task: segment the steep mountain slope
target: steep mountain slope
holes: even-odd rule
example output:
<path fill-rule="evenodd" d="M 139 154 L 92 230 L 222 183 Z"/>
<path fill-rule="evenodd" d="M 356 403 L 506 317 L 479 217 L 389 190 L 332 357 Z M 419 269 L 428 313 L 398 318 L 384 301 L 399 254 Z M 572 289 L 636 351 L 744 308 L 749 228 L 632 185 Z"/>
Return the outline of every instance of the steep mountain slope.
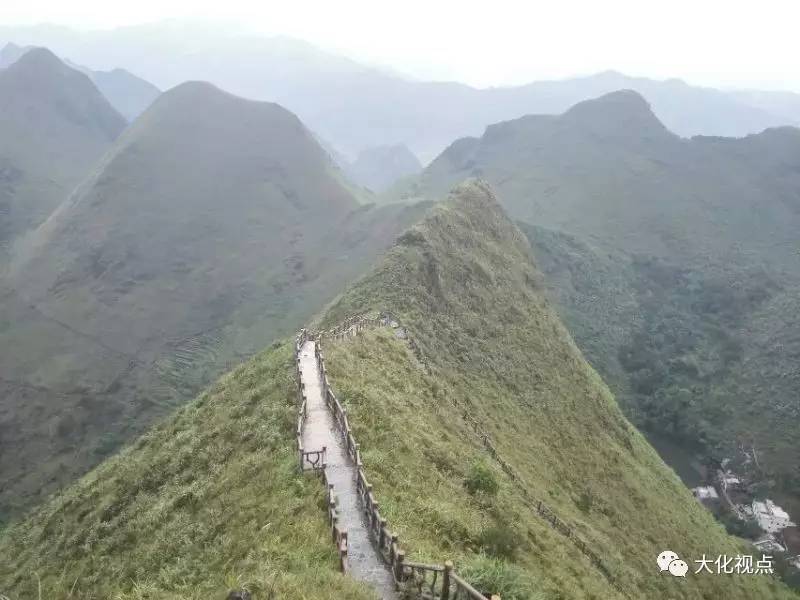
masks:
<path fill-rule="evenodd" d="M 0 51 L 0 69 L 4 69 L 11 65 L 24 55 L 32 47 L 22 47 L 12 43 L 7 43 Z"/>
<path fill-rule="evenodd" d="M 543 275 L 548 295 L 554 302 L 562 319 L 578 342 L 582 352 L 615 393 L 616 398 L 627 414 L 636 414 L 636 405 L 629 402 L 631 395 L 628 377 L 620 360 L 619 348 L 631 344 L 632 333 L 630 324 L 642 319 L 641 299 L 638 293 L 636 265 L 626 253 L 618 251 L 602 251 L 572 235 L 519 221 L 518 225 L 531 244 L 537 265 Z"/>
<path fill-rule="evenodd" d="M 403 144 L 374 147 L 365 149 L 359 153 L 357 159 L 346 167 L 346 171 L 351 180 L 376 192 L 382 192 L 401 179 L 418 174 L 422 171 L 422 166 L 416 156 Z"/>
<path fill-rule="evenodd" d="M 800 281 L 796 234 L 800 219 L 800 129 L 774 128 L 742 139 L 714 138 L 681 139 L 668 131 L 655 117 L 644 100 L 633 92 L 619 92 L 577 105 L 560 116 L 532 116 L 488 127 L 483 136 L 455 141 L 406 191 L 406 195 L 434 197 L 465 176 L 480 175 L 497 187 L 499 197 L 515 218 L 551 232 L 534 242 L 550 273 L 560 278 L 550 284 L 562 315 L 582 349 L 615 390 L 629 415 L 640 425 L 685 441 L 704 444 L 719 457 L 730 456 L 740 442 L 762 449 L 772 482 L 800 497 L 796 468 L 800 446 L 797 429 L 787 425 L 799 409 L 797 387 L 788 373 L 794 372 L 792 352 L 762 349 L 761 360 L 753 358 L 754 342 L 795 323 L 793 315 L 782 309 Z M 775 371 L 758 366 L 769 355 Z"/>
<path fill-rule="evenodd" d="M 536 598 L 790 598 L 785 589 L 769 577 L 663 576 L 655 568 L 655 557 L 666 545 L 686 557 L 743 550 L 713 521 L 621 415 L 607 389 L 583 359 L 544 298 L 528 244 L 482 184 L 469 184 L 402 235 L 380 265 L 333 304 L 322 320 L 324 327 L 365 311 L 391 310 L 417 342 L 418 354 L 391 330 L 377 330 L 343 342 L 324 342 L 330 378 L 347 408 L 382 507 L 415 558 L 452 557 L 463 574 L 513 600 Z M 11 600 L 37 593 L 37 574 L 47 597 L 65 596 L 69 590 L 85 598 L 202 598 L 222 596 L 227 588 L 247 586 L 261 599 L 274 589 L 275 597 L 371 597 L 346 578 L 335 577 L 317 479 L 294 475 L 294 366 L 288 345 L 279 343 L 221 380 L 197 400 L 0 536 L 0 581 L 7 581 Z M 547 502 L 590 542 L 620 582 L 615 588 L 572 544 L 538 517 L 527 503 L 523 489 Z M 499 468 L 452 401 L 456 400 L 481 423 L 525 487 Z"/>
<path fill-rule="evenodd" d="M 55 599 L 82 597 L 87 600 L 117 598 L 121 600 L 225 598 L 229 589 L 249 588 L 255 598 L 372 599 L 372 594 L 337 573 L 338 562 L 321 505 L 324 496 L 318 480 L 297 473 L 294 449 L 295 389 L 290 344 L 279 344 L 223 378 L 208 391 L 29 516 L 18 525 L 0 533 L 0 591 L 12 600 L 36 597 Z"/>
<path fill-rule="evenodd" d="M 800 417 L 800 405 L 797 400 L 800 383 L 800 372 L 797 367 L 800 362 L 800 288 L 793 286 L 776 293 L 750 314 L 744 324 L 741 339 L 747 341 L 742 347 L 742 368 L 732 369 L 728 378 L 721 387 L 721 397 L 734 397 L 739 401 L 732 406 L 733 410 L 745 413 L 749 419 L 737 420 L 728 415 L 727 425 L 739 439 L 751 446 L 757 446 L 760 456 L 769 457 L 768 472 L 775 477 L 777 490 L 782 492 L 781 503 L 792 511 L 792 515 L 800 515 L 800 450 L 797 444 L 797 424 Z"/>
<path fill-rule="evenodd" d="M 323 51 L 307 43 L 282 37 L 264 37 L 222 29 L 214 29 L 177 22 L 165 22 L 104 31 L 82 33 L 58 27 L 0 28 L 0 38 L 23 44 L 45 45 L 94 68 L 108 69 L 122 66 L 165 89 L 186 80 L 204 79 L 245 97 L 275 101 L 291 109 L 311 128 L 352 157 L 365 148 L 403 141 L 426 164 L 456 138 L 479 134 L 489 124 L 533 113 L 561 113 L 577 102 L 621 89 L 634 89 L 646 97 L 669 128 L 684 137 L 696 134 L 742 136 L 774 126 L 800 124 L 800 113 L 784 110 L 785 102 L 781 101 L 774 113 L 769 104 L 717 90 L 688 85 L 678 80 L 657 81 L 610 72 L 560 81 L 542 81 L 520 86 L 480 89 L 457 83 L 413 81 Z"/>
<path fill-rule="evenodd" d="M 705 554 L 743 553 L 743 546 L 730 539 L 622 415 L 607 388 L 583 358 L 544 297 L 542 279 L 532 261 L 530 248 L 523 234 L 509 221 L 485 184 L 473 183 L 456 188 L 449 201 L 435 207 L 426 219 L 403 234 L 383 263 L 339 299 L 322 322 L 323 327 L 340 322 L 347 315 L 387 310 L 406 330 L 414 344 L 389 329 L 323 344 L 330 383 L 344 403 L 383 514 L 398 531 L 415 560 L 425 562 L 451 556 L 475 577 L 486 577 L 483 589 L 503 589 L 503 598 L 689 598 L 762 598 L 790 596 L 770 578 L 727 578 L 689 574 L 685 580 L 660 576 L 653 560 L 666 546 L 690 560 Z M 616 582 L 614 586 L 566 538 L 552 529 L 535 511 L 538 498 L 566 520 L 601 558 Z M 478 552 L 496 560 L 494 584 L 479 566 L 487 562 Z M 484 449 L 483 434 L 492 440 L 496 453 Z"/>
<path fill-rule="evenodd" d="M 160 90 L 148 82 L 123 69 L 114 69 L 109 71 L 92 71 L 90 77 L 97 87 L 115 108 L 130 122 L 134 121 L 160 94 Z"/>
<path fill-rule="evenodd" d="M 125 120 L 110 105 L 86 76 L 66 66 L 47 49 L 35 49 L 25 53 L 0 73 L 0 216 L 0 253 L 4 252 L 14 238 L 40 224 L 86 175 L 92 165 L 109 147 L 125 126 Z"/>
<path fill-rule="evenodd" d="M 137 117 L 159 96 L 160 90 L 148 82 L 123 69 L 117 68 L 107 71 L 93 71 L 89 69 L 65 60 L 68 66 L 87 75 L 115 109 L 123 115 L 128 122 L 132 122 Z M 33 48 L 32 46 L 21 47 L 9 42 L 0 52 L 0 69 L 8 67 Z"/>
<path fill-rule="evenodd" d="M 124 69 L 117 68 L 107 71 L 95 71 L 82 67 L 75 67 L 88 75 L 100 91 L 119 112 L 126 118 L 128 122 L 132 122 L 150 106 L 161 93 L 159 89 L 150 83 Z"/>
<path fill-rule="evenodd" d="M 0 408 L 2 482 L 0 500 L 4 509 L 26 504 L 83 471 L 158 416 L 199 391 L 232 362 L 252 355 L 278 334 L 286 334 L 333 296 L 349 279 L 359 273 L 416 212 L 412 207 L 361 207 L 310 133 L 296 117 L 278 105 L 242 100 L 203 83 L 187 83 L 164 94 L 120 138 L 98 168 L 50 218 L 16 247 L 4 284 L 0 314 L 0 341 L 17 349 L 0 359 L 0 380 L 4 392 Z"/>

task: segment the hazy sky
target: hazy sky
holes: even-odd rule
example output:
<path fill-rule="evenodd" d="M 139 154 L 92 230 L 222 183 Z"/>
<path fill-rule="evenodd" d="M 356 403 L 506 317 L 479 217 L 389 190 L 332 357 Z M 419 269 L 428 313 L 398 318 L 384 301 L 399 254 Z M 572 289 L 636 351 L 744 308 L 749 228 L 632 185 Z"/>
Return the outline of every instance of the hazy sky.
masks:
<path fill-rule="evenodd" d="M 266 33 L 298 37 L 361 60 L 389 66 L 418 77 L 458 80 L 481 86 L 519 83 L 542 78 L 559 78 L 611 69 L 659 78 L 678 77 L 693 83 L 730 87 L 760 87 L 800 91 L 800 71 L 797 60 L 800 49 L 800 2 L 796 0 L 727 1 L 709 0 L 673 0 L 657 3 L 645 0 L 607 0 L 599 1 L 551 0 L 547 2 L 495 0 L 479 1 L 394 0 L 390 2 L 350 0 L 305 1 L 177 0 L 139 0 L 123 2 L 104 0 L 13 0 L 0 2 L 0 24 L 56 23 L 81 28 L 108 28 L 174 18 L 197 18 L 223 21 Z"/>

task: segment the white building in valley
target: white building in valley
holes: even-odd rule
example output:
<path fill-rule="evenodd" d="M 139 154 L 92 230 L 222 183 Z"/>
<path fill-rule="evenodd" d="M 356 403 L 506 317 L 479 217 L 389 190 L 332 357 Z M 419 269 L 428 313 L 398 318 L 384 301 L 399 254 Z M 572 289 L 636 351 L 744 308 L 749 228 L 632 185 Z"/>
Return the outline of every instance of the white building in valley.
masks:
<path fill-rule="evenodd" d="M 775 533 L 787 527 L 795 525 L 790 519 L 789 514 L 771 500 L 767 499 L 764 501 L 753 501 L 752 505 L 753 515 L 761 529 L 768 533 Z"/>
<path fill-rule="evenodd" d="M 691 490 L 693 494 L 698 500 L 703 501 L 714 501 L 719 500 L 719 496 L 716 490 L 713 486 L 700 486 L 694 488 Z"/>
<path fill-rule="evenodd" d="M 754 542 L 754 546 L 759 550 L 763 552 L 773 552 L 781 553 L 786 552 L 786 548 L 776 540 L 775 540 L 773 536 L 768 534 L 768 535 Z"/>

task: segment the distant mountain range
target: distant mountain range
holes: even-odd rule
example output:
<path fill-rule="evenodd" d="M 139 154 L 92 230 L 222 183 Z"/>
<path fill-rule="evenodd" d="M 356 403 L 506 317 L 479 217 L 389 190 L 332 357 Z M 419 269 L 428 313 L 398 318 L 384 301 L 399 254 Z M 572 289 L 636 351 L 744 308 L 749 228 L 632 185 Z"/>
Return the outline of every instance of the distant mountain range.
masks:
<path fill-rule="evenodd" d="M 88 76 L 107 99 L 129 122 L 135 120 L 155 99 L 160 94 L 160 90 L 148 82 L 123 69 L 115 68 L 109 71 L 94 71 L 65 59 L 66 64 Z M 19 46 L 12 43 L 7 43 L 0 52 L 0 69 L 8 67 L 34 47 L 30 46 Z"/>
<path fill-rule="evenodd" d="M 307 43 L 282 37 L 261 37 L 170 22 L 82 34 L 65 28 L 50 26 L 0 28 L 0 40 L 46 46 L 63 56 L 96 69 L 125 68 L 166 89 L 187 80 L 206 80 L 243 97 L 274 101 L 292 110 L 313 130 L 353 160 L 364 148 L 404 143 L 426 164 L 457 137 L 480 135 L 487 125 L 529 114 L 559 114 L 578 102 L 621 89 L 634 89 L 646 98 L 667 127 L 678 135 L 744 136 L 770 127 L 800 123 L 799 95 L 780 92 L 728 92 L 688 85 L 678 80 L 657 81 L 630 77 L 611 71 L 583 78 L 538 82 L 514 87 L 478 89 L 458 83 L 413 81 L 323 51 Z"/>
<path fill-rule="evenodd" d="M 421 174 L 420 186 L 426 193 L 440 194 L 465 177 L 481 176 L 495 182 L 502 197 L 516 218 L 538 225 L 567 231 L 618 249 L 664 257 L 678 257 L 687 262 L 700 260 L 738 261 L 757 252 L 783 264 L 795 261 L 795 226 L 800 214 L 796 165 L 800 157 L 800 129 L 789 127 L 771 129 L 739 139 L 710 137 L 680 138 L 661 123 L 646 100 L 635 91 L 619 91 L 575 105 L 560 116 L 532 115 L 489 126 L 481 137 L 458 139 Z M 759 214 L 760 220 L 753 223 L 753 214 Z"/>
<path fill-rule="evenodd" d="M 423 167 L 415 155 L 403 144 L 373 147 L 362 150 L 355 161 L 351 162 L 344 160 L 342 167 L 349 178 L 354 182 L 375 192 L 383 192 L 400 180 L 407 177 L 419 174 Z"/>

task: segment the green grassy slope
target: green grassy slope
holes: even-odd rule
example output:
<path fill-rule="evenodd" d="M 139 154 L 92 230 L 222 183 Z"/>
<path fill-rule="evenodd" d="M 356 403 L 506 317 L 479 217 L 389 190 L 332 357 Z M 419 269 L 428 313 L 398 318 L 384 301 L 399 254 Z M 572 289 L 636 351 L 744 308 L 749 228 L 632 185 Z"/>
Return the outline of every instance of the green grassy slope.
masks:
<path fill-rule="evenodd" d="M 739 139 L 711 138 L 680 139 L 664 128 L 641 97 L 632 92 L 620 92 L 579 104 L 560 116 L 530 116 L 488 127 L 482 137 L 455 141 L 405 192 L 405 196 L 436 196 L 464 177 L 476 174 L 488 180 L 513 218 L 546 232 L 532 241 L 547 270 L 548 283 L 565 323 L 591 362 L 598 368 L 635 424 L 668 434 L 680 443 L 702 444 L 718 458 L 735 454 L 738 444 L 756 445 L 774 488 L 800 497 L 797 467 L 800 429 L 790 426 L 800 409 L 793 345 L 770 345 L 770 336 L 789 327 L 788 338 L 798 337 L 789 301 L 800 283 L 796 232 L 800 223 L 800 129 L 780 128 Z"/>
<path fill-rule="evenodd" d="M 291 344 L 277 344 L 223 378 L 195 400 L 12 528 L 0 533 L 0 593 L 14 600 L 40 597 L 55 600 L 70 598 L 135 600 L 224 598 L 229 589 L 248 588 L 256 598 L 302 598 L 310 600 L 368 599 L 374 596 L 337 572 L 338 561 L 329 538 L 321 483 L 316 477 L 299 475 L 293 444 L 296 395 Z"/>
<path fill-rule="evenodd" d="M 126 125 L 124 118 L 114 109 L 85 75 L 67 66 L 46 49 L 32 49 L 6 69 L 0 70 L 0 259 L 4 259 L 8 247 L 15 238 L 40 224 L 86 175 L 93 163 L 101 157 Z"/>
<path fill-rule="evenodd" d="M 542 278 L 533 263 L 527 239 L 506 217 L 484 183 L 473 183 L 457 189 L 449 201 L 436 206 L 428 217 L 403 235 L 382 264 L 341 297 L 324 317 L 323 326 L 337 323 L 349 315 L 385 309 L 398 317 L 408 328 L 420 350 L 421 363 L 406 343 L 386 331 L 373 332 L 351 341 L 326 343 L 326 362 L 333 385 L 345 403 L 383 511 L 415 559 L 455 559 L 458 567 L 487 589 L 502 590 L 504 598 L 624 598 L 572 544 L 542 521 L 526 503 L 525 492 L 546 502 L 582 536 L 603 559 L 629 598 L 787 598 L 791 595 L 777 582 L 768 578 L 691 575 L 685 580 L 659 575 L 654 560 L 667 547 L 690 560 L 706 555 L 747 553 L 743 544 L 727 535 L 622 415 L 606 386 L 585 361 L 544 297 Z M 486 451 L 454 403 L 466 408 L 492 438 L 501 458 L 511 464 L 520 480 L 511 479 Z"/>
<path fill-rule="evenodd" d="M 507 219 L 486 188 L 475 183 L 459 190 L 453 201 L 434 207 L 428 217 L 403 235 L 381 265 L 337 300 L 323 318 L 323 325 L 337 323 L 349 315 L 377 309 L 390 309 L 405 322 L 420 348 L 419 358 L 388 330 L 373 331 L 355 340 L 325 345 L 331 381 L 347 405 L 367 469 L 386 514 L 414 558 L 454 559 L 462 576 L 509 599 L 625 598 L 568 542 L 532 513 L 517 482 L 496 466 L 451 401 L 457 399 L 484 425 L 502 456 L 525 481 L 530 494 L 544 500 L 578 529 L 617 577 L 628 598 L 788 598 L 779 585 L 759 577 L 698 577 L 681 580 L 657 574 L 654 557 L 664 546 L 688 556 L 741 550 L 710 518 L 621 415 L 610 393 L 583 359 L 545 300 L 526 238 Z M 95 470 L 0 534 L 0 592 L 15 600 L 38 594 L 50 598 L 221 598 L 228 588 L 247 587 L 259 598 L 341 598 L 369 598 L 369 592 L 336 573 L 317 480 L 296 474 L 292 434 L 295 403 L 291 348 L 278 342 Z"/>
<path fill-rule="evenodd" d="M 0 357 L 0 515 L 18 512 L 101 460 L 124 441 L 193 396 L 231 366 L 254 354 L 275 338 L 292 332 L 373 262 L 398 232 L 416 219 L 420 207 L 360 205 L 313 137 L 296 117 L 278 105 L 242 100 L 203 83 L 190 83 L 167 92 L 121 136 L 96 170 L 48 221 L 16 247 L 10 274 L 0 281 L 0 344 L 17 349 Z"/>

